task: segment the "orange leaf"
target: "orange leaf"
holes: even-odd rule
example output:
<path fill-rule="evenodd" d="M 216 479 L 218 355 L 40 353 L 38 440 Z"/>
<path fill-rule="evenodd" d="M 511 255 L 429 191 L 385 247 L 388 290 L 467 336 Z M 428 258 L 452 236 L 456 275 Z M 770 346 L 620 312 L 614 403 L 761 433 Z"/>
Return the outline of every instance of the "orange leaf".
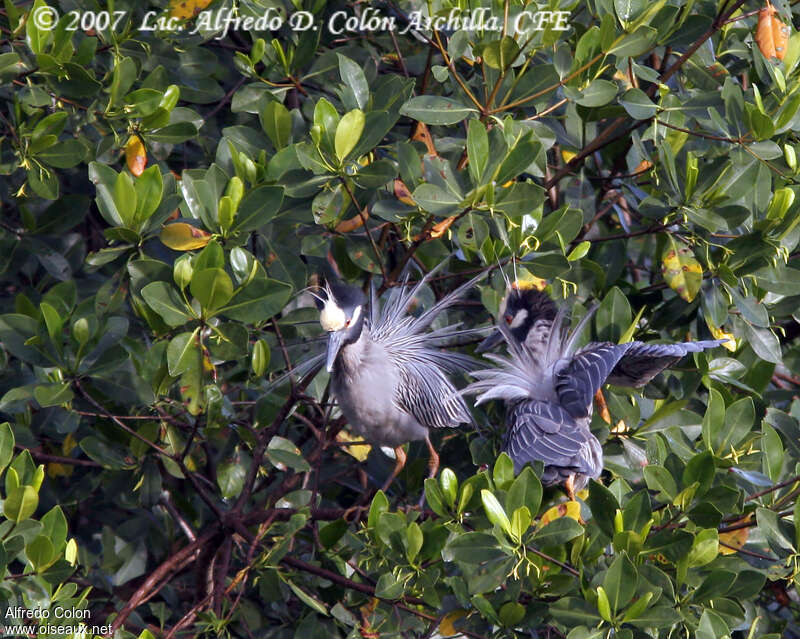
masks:
<path fill-rule="evenodd" d="M 451 216 L 436 224 L 426 233 L 420 233 L 414 236 L 414 241 L 418 242 L 441 237 L 446 232 L 456 219 L 456 216 Z"/>
<path fill-rule="evenodd" d="M 402 180 L 398 178 L 394 180 L 393 187 L 395 197 L 400 201 L 411 206 L 415 206 L 416 204 L 413 199 L 409 190 Z"/>
<path fill-rule="evenodd" d="M 430 238 L 437 238 L 442 236 L 449 228 L 455 220 L 457 216 L 451 216 L 440 222 L 432 227 L 430 234 Z"/>
<path fill-rule="evenodd" d="M 205 231 L 183 222 L 178 222 L 163 227 L 160 236 L 162 243 L 174 250 L 185 251 L 205 247 L 213 236 Z"/>
<path fill-rule="evenodd" d="M 439 624 L 439 633 L 444 637 L 452 636 L 461 634 L 454 624 L 467 615 L 467 611 L 459 608 L 448 613 L 444 616 Z"/>
<path fill-rule="evenodd" d="M 787 44 L 790 32 L 790 28 L 782 22 L 776 14 L 777 12 L 773 5 L 768 1 L 766 5 L 759 13 L 755 39 L 762 54 L 768 59 L 776 58 L 781 60 L 785 57 Z"/>
<path fill-rule="evenodd" d="M 335 228 L 335 231 L 341 233 L 348 233 L 360 228 L 369 217 L 369 213 L 366 207 L 365 207 L 361 215 L 357 214 L 348 220 L 344 220 L 338 223 Z"/>
<path fill-rule="evenodd" d="M 417 122 L 412 133 L 411 140 L 423 142 L 426 147 L 428 154 L 439 157 L 433 142 L 433 140 L 429 130 L 426 124 L 421 122 Z"/>
<path fill-rule="evenodd" d="M 744 527 L 739 529 L 719 534 L 719 554 L 724 555 L 734 554 L 747 543 L 749 537 L 750 527 Z M 733 523 L 743 523 L 748 522 L 752 519 L 752 514 L 748 514 L 747 516 Z"/>
<path fill-rule="evenodd" d="M 141 139 L 136 135 L 132 135 L 127 142 L 125 148 L 126 163 L 129 170 L 136 177 L 140 176 L 144 170 L 147 164 L 147 158 L 145 148 Z"/>

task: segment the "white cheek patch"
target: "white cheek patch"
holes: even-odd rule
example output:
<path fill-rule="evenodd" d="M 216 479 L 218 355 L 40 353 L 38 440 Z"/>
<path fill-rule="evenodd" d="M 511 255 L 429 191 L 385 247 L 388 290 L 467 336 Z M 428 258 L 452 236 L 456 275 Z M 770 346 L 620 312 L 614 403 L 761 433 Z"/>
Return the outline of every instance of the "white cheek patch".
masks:
<path fill-rule="evenodd" d="M 360 316 L 361 310 L 361 306 L 358 306 L 354 309 L 352 317 L 348 325 L 352 325 L 355 324 Z"/>
<path fill-rule="evenodd" d="M 512 321 L 509 328 L 516 328 L 520 326 L 524 323 L 528 316 L 528 312 L 526 309 L 522 309 L 517 312 Z"/>
<path fill-rule="evenodd" d="M 320 314 L 320 323 L 323 329 L 328 332 L 338 331 L 345 328 L 346 322 L 344 311 L 340 308 L 329 298 L 322 310 Z"/>

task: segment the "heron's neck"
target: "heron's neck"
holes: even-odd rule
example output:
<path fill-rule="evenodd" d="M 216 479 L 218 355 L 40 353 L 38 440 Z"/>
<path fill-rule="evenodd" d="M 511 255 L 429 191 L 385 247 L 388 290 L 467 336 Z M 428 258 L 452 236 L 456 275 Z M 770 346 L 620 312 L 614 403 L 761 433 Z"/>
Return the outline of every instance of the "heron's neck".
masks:
<path fill-rule="evenodd" d="M 345 345 L 341 348 L 337 362 L 337 366 L 343 374 L 351 375 L 359 369 L 366 353 L 370 339 L 368 328 L 364 326 L 358 339 L 354 342 Z"/>

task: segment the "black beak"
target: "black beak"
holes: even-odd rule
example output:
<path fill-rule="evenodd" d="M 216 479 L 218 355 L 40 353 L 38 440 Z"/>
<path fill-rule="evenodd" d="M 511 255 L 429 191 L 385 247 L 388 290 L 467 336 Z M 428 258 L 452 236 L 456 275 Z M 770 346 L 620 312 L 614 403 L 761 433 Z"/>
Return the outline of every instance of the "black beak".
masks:
<path fill-rule="evenodd" d="M 503 342 L 504 338 L 502 332 L 496 328 L 476 347 L 475 353 L 482 353 L 490 350 L 494 348 L 499 344 Z"/>
<path fill-rule="evenodd" d="M 332 372 L 335 361 L 342 346 L 344 337 L 344 331 L 331 331 L 329 335 L 326 360 L 326 369 L 328 373 Z"/>

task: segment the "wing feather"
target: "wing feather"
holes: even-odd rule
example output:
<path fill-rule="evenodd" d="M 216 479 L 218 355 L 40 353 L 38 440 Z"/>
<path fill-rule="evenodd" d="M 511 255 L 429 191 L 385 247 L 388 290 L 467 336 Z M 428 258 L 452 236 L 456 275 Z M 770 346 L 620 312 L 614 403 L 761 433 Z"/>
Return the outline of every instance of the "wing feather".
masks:
<path fill-rule="evenodd" d="M 688 354 L 719 346 L 725 340 L 708 340 L 691 342 L 667 344 L 660 344 L 633 342 L 631 347 L 610 373 L 607 381 L 612 384 L 629 387 L 640 387 L 645 385 L 659 373 L 678 362 Z"/>
<path fill-rule="evenodd" d="M 560 403 L 568 413 L 574 417 L 584 417 L 590 414 L 592 398 L 605 382 L 612 370 L 625 355 L 634 343 L 630 342 L 623 344 L 599 343 L 592 343 L 574 355 L 556 374 L 555 388 Z"/>
<path fill-rule="evenodd" d="M 509 430 L 507 434 L 505 448 L 519 471 L 527 462 L 540 461 L 547 467 L 556 467 L 596 477 L 599 471 L 592 459 L 595 448 L 591 440 L 596 440 L 587 427 L 583 427 L 568 413 L 561 407 L 553 403 L 534 400 L 519 403 L 509 414 Z"/>
<path fill-rule="evenodd" d="M 400 365 L 401 383 L 397 385 L 395 399 L 397 406 L 414 417 L 421 424 L 429 428 L 456 427 L 460 424 L 470 422 L 472 418 L 462 397 L 458 395 L 455 388 L 440 369 L 427 364 L 414 361 L 406 361 Z"/>

